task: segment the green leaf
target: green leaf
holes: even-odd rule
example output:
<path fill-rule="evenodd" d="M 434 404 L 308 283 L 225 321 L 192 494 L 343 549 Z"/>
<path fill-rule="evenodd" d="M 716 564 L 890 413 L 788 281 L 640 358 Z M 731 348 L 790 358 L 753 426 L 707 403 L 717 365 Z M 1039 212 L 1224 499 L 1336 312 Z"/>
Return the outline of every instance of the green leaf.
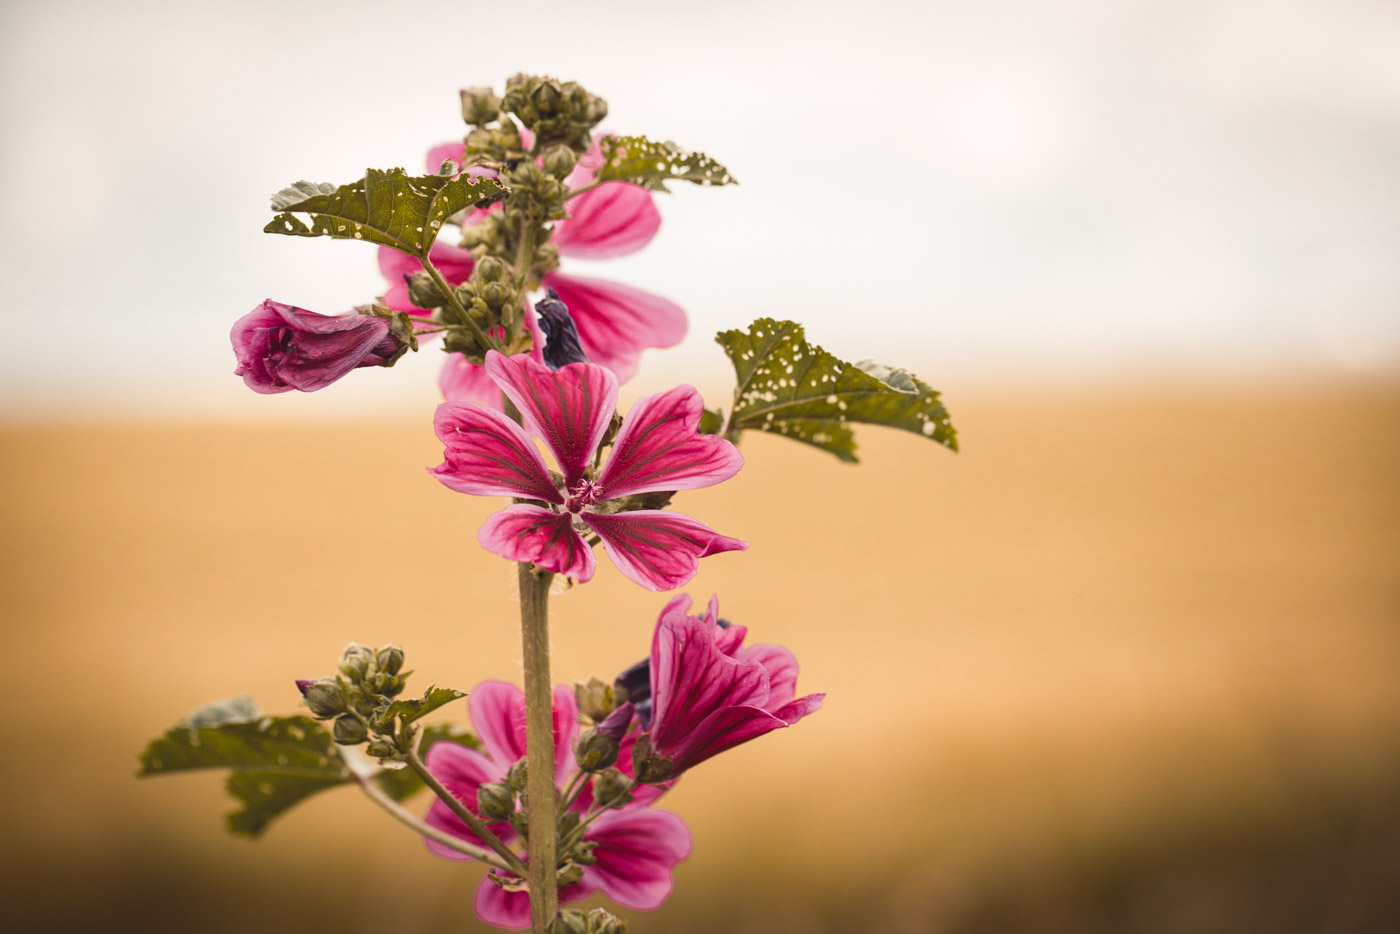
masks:
<path fill-rule="evenodd" d="M 456 743 L 471 749 L 481 749 L 481 741 L 469 731 L 451 724 L 436 724 L 424 728 L 418 748 L 418 755 L 424 758 L 432 745 L 443 741 Z M 376 775 L 375 780 L 390 797 L 397 801 L 404 800 L 420 791 L 425 787 L 420 777 L 411 768 L 387 769 Z"/>
<path fill-rule="evenodd" d="M 312 794 L 354 780 L 328 731 L 320 723 L 305 716 L 267 717 L 246 697 L 205 707 L 149 745 L 141 755 L 139 777 L 211 768 L 227 768 L 233 770 L 225 786 L 242 807 L 226 816 L 229 830 L 247 836 L 258 836 L 274 818 Z"/>
<path fill-rule="evenodd" d="M 463 692 L 446 688 L 439 688 L 435 685 L 429 685 L 422 697 L 397 700 L 388 705 L 381 718 L 386 722 L 397 717 L 405 723 L 410 723 L 435 710 L 467 695 Z"/>
<path fill-rule="evenodd" d="M 724 166 L 702 153 L 685 151 L 672 142 L 656 142 L 641 136 L 603 136 L 600 141 L 603 164 L 594 177 L 598 181 L 623 181 L 657 191 L 667 191 L 666 182 L 675 179 L 688 181 L 707 186 L 738 183 Z"/>
<path fill-rule="evenodd" d="M 850 365 L 806 340 L 801 324 L 760 317 L 747 331 L 733 330 L 719 333 L 716 339 L 734 364 L 738 381 L 728 434 L 733 441 L 742 430 L 759 430 L 780 434 L 819 447 L 848 462 L 856 462 L 856 445 L 849 423 L 884 425 L 910 431 L 957 450 L 956 432 L 936 391 L 906 371 L 881 366 L 870 361 Z"/>
<path fill-rule="evenodd" d="M 329 183 L 298 182 L 273 196 L 272 209 L 280 212 L 265 227 L 264 232 L 306 237 L 327 236 L 338 239 L 358 239 L 388 246 L 413 256 L 426 256 L 446 220 L 470 205 L 483 206 L 503 199 L 508 193 L 495 179 L 440 176 L 409 176 L 401 167 L 387 170 L 367 169 L 365 178 L 336 188 Z M 309 214 L 309 225 L 295 214 Z"/>
<path fill-rule="evenodd" d="M 698 429 L 699 434 L 719 434 L 725 424 L 722 410 L 705 408 L 702 413 Z"/>

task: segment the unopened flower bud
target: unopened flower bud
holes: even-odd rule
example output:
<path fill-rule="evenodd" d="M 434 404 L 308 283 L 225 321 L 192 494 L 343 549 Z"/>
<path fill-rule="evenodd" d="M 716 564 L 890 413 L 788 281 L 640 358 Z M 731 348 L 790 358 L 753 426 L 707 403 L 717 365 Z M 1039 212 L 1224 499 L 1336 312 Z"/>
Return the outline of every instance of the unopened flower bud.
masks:
<path fill-rule="evenodd" d="M 376 663 L 380 670 L 391 675 L 397 675 L 401 670 L 404 660 L 404 651 L 399 647 L 390 645 L 380 649 L 376 656 Z"/>
<path fill-rule="evenodd" d="M 319 679 L 315 681 L 298 681 L 297 685 L 303 695 L 307 707 L 316 719 L 327 719 L 345 712 L 346 707 L 344 695 L 337 682 L 331 679 Z"/>
<path fill-rule="evenodd" d="M 574 687 L 579 712 L 595 723 L 600 722 L 610 714 L 616 706 L 616 700 L 612 686 L 596 678 L 591 678 L 587 683 L 577 682 Z"/>
<path fill-rule="evenodd" d="M 620 743 L 630 727 L 634 716 L 635 704 L 628 702 L 618 707 L 598 724 L 597 732 Z"/>
<path fill-rule="evenodd" d="M 625 921 L 613 915 L 603 908 L 596 908 L 587 913 L 587 934 L 626 934 L 627 926 Z"/>
<path fill-rule="evenodd" d="M 357 745 L 365 741 L 368 737 L 368 733 L 363 723 L 355 717 L 350 715 L 344 715 L 335 720 L 332 732 L 334 741 L 341 745 Z"/>
<path fill-rule="evenodd" d="M 462 115 L 465 122 L 472 125 L 482 125 L 497 119 L 500 111 L 501 100 L 490 87 L 474 87 L 460 91 Z"/>
<path fill-rule="evenodd" d="M 619 770 L 615 768 L 609 768 L 600 773 L 594 780 L 594 800 L 602 806 L 617 807 L 629 802 L 631 798 L 629 791 L 631 780 Z"/>
<path fill-rule="evenodd" d="M 418 308 L 431 309 L 439 307 L 446 303 L 446 298 L 441 290 L 430 274 L 423 270 L 404 275 L 410 302 Z"/>
<path fill-rule="evenodd" d="M 517 793 L 523 793 L 528 786 L 528 769 L 527 760 L 522 758 L 509 768 L 506 778 L 506 784 Z"/>
<path fill-rule="evenodd" d="M 343 651 L 340 663 L 340 671 L 353 682 L 358 682 L 363 679 L 373 661 L 374 655 L 373 651 L 352 642 Z"/>
<path fill-rule="evenodd" d="M 557 885 L 561 888 L 581 881 L 584 873 L 584 867 L 569 859 L 556 872 Z"/>
<path fill-rule="evenodd" d="M 524 811 L 516 811 L 507 818 L 509 824 L 523 840 L 528 838 L 528 814 Z"/>
<path fill-rule="evenodd" d="M 616 764 L 619 752 L 619 741 L 596 730 L 590 730 L 581 737 L 575 747 L 578 766 L 583 772 L 595 772 Z"/>
<path fill-rule="evenodd" d="M 483 784 L 478 787 L 477 802 L 481 816 L 494 821 L 505 820 L 516 812 L 515 793 L 507 784 L 500 782 Z"/>
<path fill-rule="evenodd" d="M 398 751 L 392 742 L 384 738 L 377 738 L 368 745 L 366 752 L 369 756 L 382 759 L 387 758 L 391 758 L 397 755 Z"/>
<path fill-rule="evenodd" d="M 576 163 L 576 156 L 572 149 L 567 146 L 561 145 L 550 150 L 545 156 L 544 165 L 546 172 L 557 179 L 563 179 L 571 173 Z"/>
<path fill-rule="evenodd" d="M 579 813 L 572 810 L 566 810 L 561 813 L 557 821 L 557 831 L 560 838 L 564 838 L 573 833 L 578 827 L 581 821 Z"/>
<path fill-rule="evenodd" d="M 509 278 L 509 269 L 506 263 L 498 257 L 492 256 L 483 256 L 475 265 L 472 278 L 480 282 L 506 282 Z"/>
<path fill-rule="evenodd" d="M 583 912 L 576 910 L 564 910 L 551 921 L 547 929 L 547 934 L 589 934 L 588 919 Z"/>

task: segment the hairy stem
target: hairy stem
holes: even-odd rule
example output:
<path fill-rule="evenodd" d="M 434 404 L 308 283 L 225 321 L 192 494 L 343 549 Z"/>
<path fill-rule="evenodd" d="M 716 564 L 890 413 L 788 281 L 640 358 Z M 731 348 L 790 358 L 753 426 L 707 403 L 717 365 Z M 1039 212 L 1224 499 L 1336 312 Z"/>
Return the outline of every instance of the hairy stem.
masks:
<path fill-rule="evenodd" d="M 405 762 L 420 776 L 429 789 L 448 805 L 455 815 L 459 818 L 505 862 L 505 867 L 520 875 L 524 874 L 525 868 L 519 857 L 494 834 L 482 819 L 475 814 L 438 781 L 416 753 L 410 752 L 403 757 Z"/>
<path fill-rule="evenodd" d="M 359 777 L 358 782 L 361 789 L 368 797 L 398 821 L 421 835 L 434 840 L 456 851 L 497 868 L 515 871 L 497 856 L 485 849 L 476 846 L 427 824 L 394 801 L 369 777 Z"/>
<path fill-rule="evenodd" d="M 528 875 L 533 934 L 545 934 L 558 909 L 555 868 L 557 843 L 553 713 L 549 654 L 548 597 L 552 574 L 522 562 L 518 567 L 522 627 L 528 775 Z"/>

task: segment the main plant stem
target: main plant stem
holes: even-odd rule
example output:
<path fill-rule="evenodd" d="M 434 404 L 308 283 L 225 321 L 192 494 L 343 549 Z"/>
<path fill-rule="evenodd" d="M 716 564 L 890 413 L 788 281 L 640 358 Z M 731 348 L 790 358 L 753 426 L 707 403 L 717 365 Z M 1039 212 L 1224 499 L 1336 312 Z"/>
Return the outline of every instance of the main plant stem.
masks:
<path fill-rule="evenodd" d="M 526 718 L 528 787 L 528 878 L 533 934 L 545 934 L 558 909 L 556 874 L 556 802 L 552 697 L 549 654 L 548 597 L 552 574 L 522 562 L 518 567 L 521 610 Z"/>

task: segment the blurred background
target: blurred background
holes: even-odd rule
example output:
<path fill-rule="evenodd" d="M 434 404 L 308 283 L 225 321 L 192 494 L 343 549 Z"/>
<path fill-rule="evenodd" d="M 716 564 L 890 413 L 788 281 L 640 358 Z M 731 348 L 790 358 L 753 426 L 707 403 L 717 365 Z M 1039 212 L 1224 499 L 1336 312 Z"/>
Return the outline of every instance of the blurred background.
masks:
<path fill-rule="evenodd" d="M 772 437 L 745 438 L 741 476 L 678 504 L 752 549 L 709 559 L 686 591 L 802 659 L 801 689 L 829 694 L 821 714 L 692 772 L 668 798 L 696 838 L 671 900 L 634 931 L 817 934 L 976 932 L 1363 932 L 1400 930 L 1400 166 L 1400 8 L 1381 2 L 752 3 L 656 4 L 89 3 L 9 1 L 0 6 L 3 341 L 0 345 L 0 584 L 11 708 L 2 725 L 0 892 L 14 930 L 186 932 L 477 932 L 469 904 L 479 870 L 441 861 L 348 790 L 317 797 L 252 843 L 225 835 L 219 775 L 134 780 L 141 746 L 204 701 L 249 692 L 273 713 L 297 709 L 292 679 L 329 673 L 344 642 L 403 643 L 423 684 L 520 677 L 512 568 L 476 546 L 475 530 L 496 503 L 450 493 L 420 471 L 435 462 L 436 349 L 308 395 L 254 396 L 233 374 L 228 327 L 265 297 L 336 314 L 384 290 L 370 246 L 263 236 L 268 194 L 295 179 L 352 181 L 368 166 L 420 166 L 426 147 L 462 134 L 456 90 L 529 70 L 577 80 L 612 103 L 607 126 L 707 150 L 734 171 L 740 187 L 661 195 L 662 232 L 635 257 L 569 267 L 663 293 L 687 308 L 693 329 L 681 348 L 649 353 L 623 397 L 686 381 L 727 405 L 728 365 L 710 335 L 762 315 L 795 318 L 838 356 L 904 365 L 943 391 L 964 447 L 956 456 L 912 435 L 862 430 L 859 468 Z M 596 581 L 553 600 L 557 680 L 608 676 L 645 655 L 661 599 L 602 566 Z"/>

